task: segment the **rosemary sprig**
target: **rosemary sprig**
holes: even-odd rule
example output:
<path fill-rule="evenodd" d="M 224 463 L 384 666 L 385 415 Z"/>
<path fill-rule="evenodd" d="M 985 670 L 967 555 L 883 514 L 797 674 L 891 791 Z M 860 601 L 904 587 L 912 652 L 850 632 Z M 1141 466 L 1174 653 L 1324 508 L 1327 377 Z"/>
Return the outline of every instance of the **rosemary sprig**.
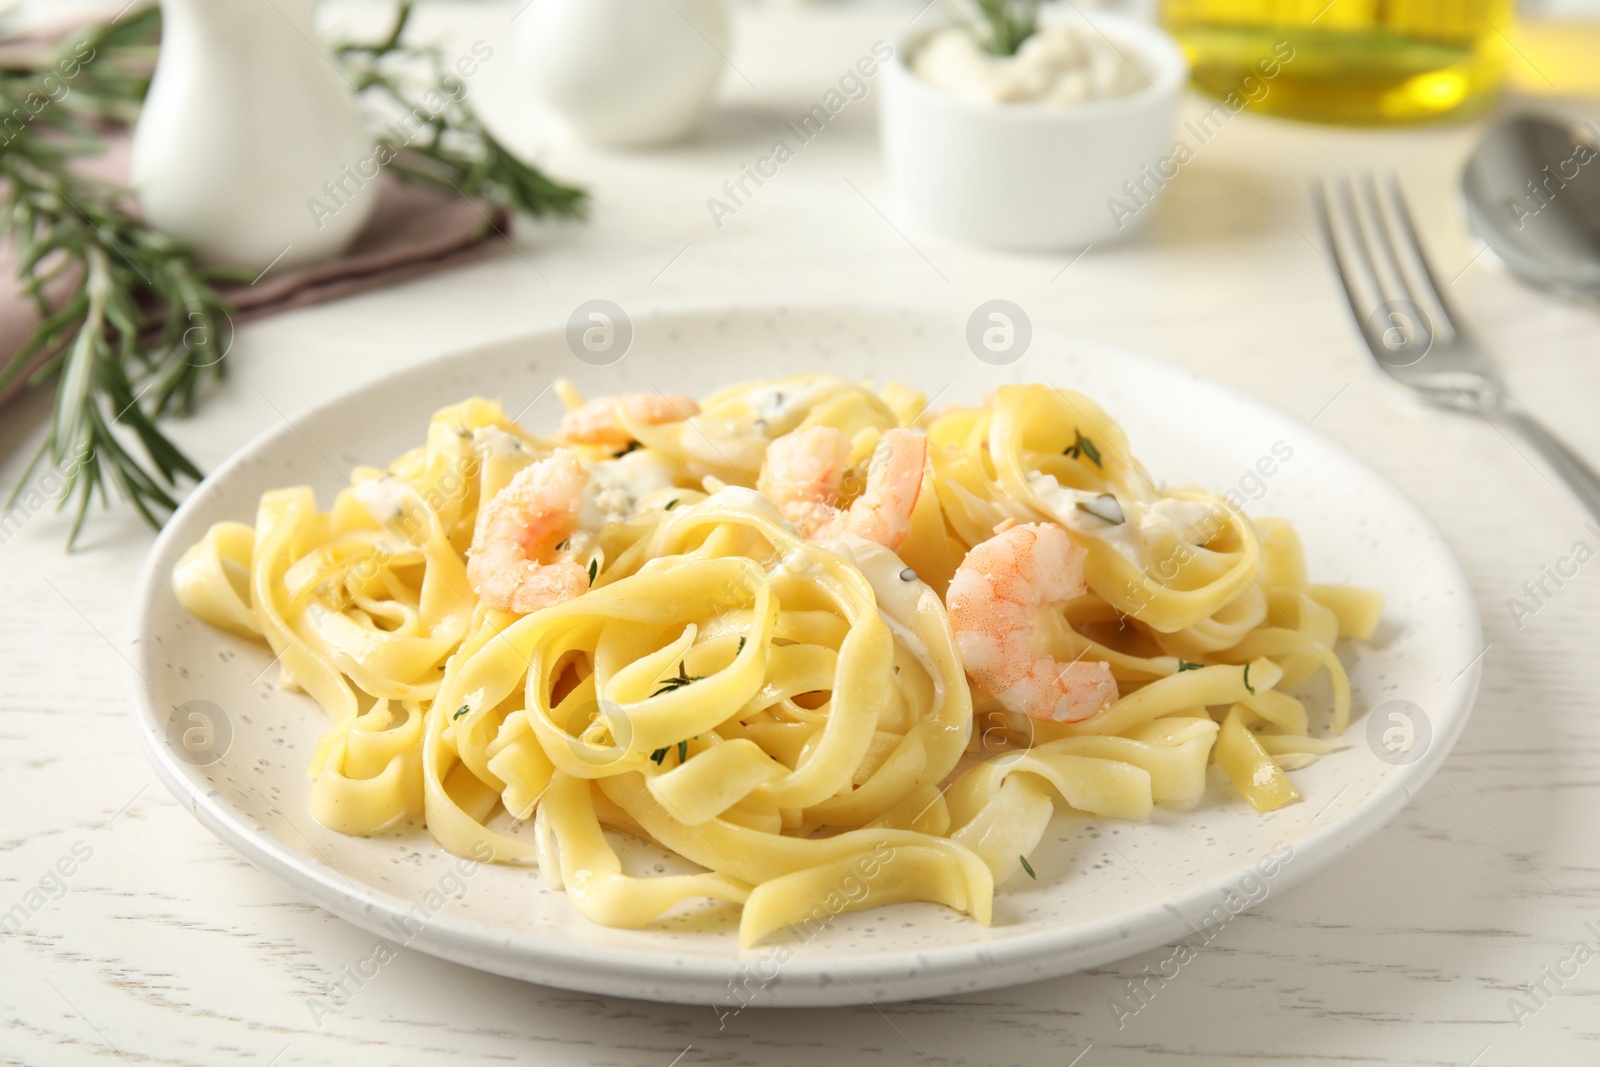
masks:
<path fill-rule="evenodd" d="M 0 81 L 14 90 L 24 87 L 49 99 L 58 120 L 64 112 L 84 122 L 133 122 L 146 93 L 159 51 L 160 10 L 151 3 L 112 22 L 91 25 L 62 43 L 31 46 L 11 40 L 0 57 Z"/>
<path fill-rule="evenodd" d="M 465 84 L 445 67 L 443 55 L 436 46 L 412 46 L 401 44 L 413 10 L 413 0 L 403 0 L 388 38 L 377 44 L 346 43 L 335 50 L 340 59 L 352 69 L 357 89 L 374 91 L 421 126 L 415 135 L 399 136 L 405 132 L 394 122 L 379 141 L 393 152 L 389 167 L 402 178 L 483 199 L 534 216 L 582 217 L 588 205 L 585 191 L 551 180 L 538 169 L 521 161 L 485 129 L 469 102 Z M 452 81 L 461 86 L 461 92 L 440 93 L 436 88 Z M 429 107 L 426 95 L 445 100 L 442 108 Z"/>
<path fill-rule="evenodd" d="M 198 479 L 202 473 L 154 424 L 163 413 L 188 413 L 203 380 L 220 372 L 227 310 L 212 286 L 230 273 L 198 267 L 186 248 L 133 218 L 124 193 L 75 173 L 69 162 L 83 142 L 65 137 L 80 129 L 71 115 L 50 116 L 48 108 L 16 132 L 0 156 L 0 183 L 4 188 L 0 237 L 14 246 L 26 290 L 42 318 L 22 347 L 0 369 L 0 390 L 27 372 L 30 386 L 58 377 L 54 408 L 47 436 L 6 505 L 9 509 L 43 461 L 59 469 L 66 488 L 58 505 L 77 500 L 68 544 L 75 542 L 95 494 L 106 500 L 109 481 L 153 524 L 177 505 L 172 495 L 182 478 Z M 0 79 L 0 113 L 10 114 L 30 92 L 30 80 Z M 130 430 L 142 457 L 117 430 Z M 49 356 L 29 372 L 37 356 Z"/>
<path fill-rule="evenodd" d="M 54 410 L 46 438 L 4 506 L 9 510 L 48 460 L 64 486 L 57 506 L 76 509 L 67 545 L 75 544 L 95 495 L 108 504 L 110 483 L 155 527 L 175 506 L 179 483 L 202 473 L 156 425 L 163 416 L 189 414 L 207 380 L 221 375 L 232 334 L 228 308 L 216 287 L 223 282 L 251 280 L 247 273 L 199 266 L 188 249 L 138 220 L 128 193 L 80 175 L 71 164 L 75 158 L 101 151 L 105 124 L 132 123 L 143 104 L 159 45 L 160 10 L 148 3 L 52 48 L 0 53 L 0 115 L 29 115 L 16 133 L 9 122 L 0 137 L 0 241 L 11 241 L 19 258 L 19 277 L 42 317 L 21 349 L 0 364 L 0 391 L 24 377 L 31 388 L 55 381 Z M 425 119 L 423 135 L 389 139 L 394 174 L 528 214 L 582 215 L 585 192 L 556 182 L 516 158 L 485 129 L 461 92 L 437 112 L 419 103 L 447 77 L 439 50 L 402 44 L 412 5 L 407 0 L 386 40 L 376 45 L 349 44 L 339 49 L 361 86 Z M 425 76 L 405 78 L 397 68 L 408 62 Z"/>

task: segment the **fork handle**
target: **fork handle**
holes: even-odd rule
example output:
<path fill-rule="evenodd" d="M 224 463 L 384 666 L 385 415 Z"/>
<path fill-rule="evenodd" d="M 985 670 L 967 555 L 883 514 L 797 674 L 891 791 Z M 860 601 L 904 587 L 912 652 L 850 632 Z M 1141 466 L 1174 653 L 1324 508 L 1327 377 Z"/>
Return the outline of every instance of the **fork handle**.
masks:
<path fill-rule="evenodd" d="M 1563 481 L 1596 520 L 1600 520 L 1600 476 L 1574 451 L 1532 416 L 1515 407 L 1507 406 L 1499 412 L 1501 418 L 1513 428 L 1536 449 L 1551 468 Z"/>

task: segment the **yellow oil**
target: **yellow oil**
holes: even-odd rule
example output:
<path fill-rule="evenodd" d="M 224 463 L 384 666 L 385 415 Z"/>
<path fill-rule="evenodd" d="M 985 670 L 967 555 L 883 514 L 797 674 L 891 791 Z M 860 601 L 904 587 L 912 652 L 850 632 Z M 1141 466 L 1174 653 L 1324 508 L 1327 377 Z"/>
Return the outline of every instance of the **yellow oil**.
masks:
<path fill-rule="evenodd" d="M 1189 54 L 1195 88 L 1226 101 L 1230 96 L 1252 110 L 1320 122 L 1359 125 L 1394 125 L 1470 116 L 1493 102 L 1505 75 L 1508 37 L 1513 31 L 1511 0 L 1161 0 L 1162 21 Z"/>
<path fill-rule="evenodd" d="M 1507 86 L 1519 94 L 1559 97 L 1600 97 L 1600 17 L 1566 19 L 1544 18 L 1518 24 L 1518 32 L 1512 35 L 1512 55 L 1508 57 Z"/>

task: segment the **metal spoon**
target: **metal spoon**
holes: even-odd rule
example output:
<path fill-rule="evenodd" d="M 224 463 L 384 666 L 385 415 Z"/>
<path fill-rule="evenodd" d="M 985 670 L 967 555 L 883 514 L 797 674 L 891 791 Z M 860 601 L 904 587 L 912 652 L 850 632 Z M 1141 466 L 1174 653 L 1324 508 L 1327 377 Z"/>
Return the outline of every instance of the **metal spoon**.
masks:
<path fill-rule="evenodd" d="M 1513 273 L 1536 285 L 1600 300 L 1600 125 L 1521 113 L 1500 120 L 1490 127 L 1469 158 L 1462 178 L 1469 225 Z"/>

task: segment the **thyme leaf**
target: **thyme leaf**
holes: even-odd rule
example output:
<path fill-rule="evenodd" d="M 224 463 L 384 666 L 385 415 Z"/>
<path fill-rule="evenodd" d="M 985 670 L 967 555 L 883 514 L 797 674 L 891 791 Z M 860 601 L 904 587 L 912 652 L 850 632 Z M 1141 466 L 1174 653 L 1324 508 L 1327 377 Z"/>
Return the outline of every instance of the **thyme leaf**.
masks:
<path fill-rule="evenodd" d="M 1097 468 L 1103 469 L 1103 463 L 1100 451 L 1092 440 L 1082 435 L 1081 431 L 1075 430 L 1075 441 L 1063 451 L 1063 455 L 1072 458 L 1085 458 L 1092 462 Z"/>
<path fill-rule="evenodd" d="M 679 689 L 696 681 L 702 680 L 704 676 L 689 675 L 686 670 L 685 661 L 680 661 L 678 676 L 670 676 L 662 681 L 661 687 L 651 694 L 653 698 Z"/>

